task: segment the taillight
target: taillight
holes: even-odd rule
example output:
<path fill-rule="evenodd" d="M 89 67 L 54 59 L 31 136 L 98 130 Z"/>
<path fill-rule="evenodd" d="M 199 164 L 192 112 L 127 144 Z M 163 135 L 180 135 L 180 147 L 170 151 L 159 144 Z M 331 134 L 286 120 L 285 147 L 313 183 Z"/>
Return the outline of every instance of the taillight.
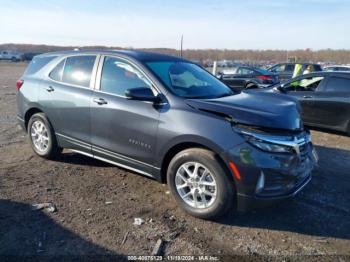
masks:
<path fill-rule="evenodd" d="M 19 79 L 16 83 L 17 90 L 19 90 L 22 86 L 24 82 L 24 81 L 20 79 L 20 81 Z"/>
<path fill-rule="evenodd" d="M 272 77 L 270 76 L 265 75 L 261 75 L 256 77 L 264 81 L 267 80 L 272 80 Z"/>

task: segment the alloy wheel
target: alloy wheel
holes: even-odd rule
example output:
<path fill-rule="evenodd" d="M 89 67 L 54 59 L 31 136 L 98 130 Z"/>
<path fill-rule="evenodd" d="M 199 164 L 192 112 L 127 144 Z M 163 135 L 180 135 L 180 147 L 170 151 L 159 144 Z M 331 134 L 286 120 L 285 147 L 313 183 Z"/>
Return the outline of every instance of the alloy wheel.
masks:
<path fill-rule="evenodd" d="M 207 208 L 211 206 L 214 203 L 217 196 L 217 184 L 214 177 L 208 168 L 202 164 L 197 162 L 188 162 L 181 165 L 178 169 L 175 178 L 175 183 L 177 191 L 180 196 L 185 203 L 192 207 L 200 209 Z"/>

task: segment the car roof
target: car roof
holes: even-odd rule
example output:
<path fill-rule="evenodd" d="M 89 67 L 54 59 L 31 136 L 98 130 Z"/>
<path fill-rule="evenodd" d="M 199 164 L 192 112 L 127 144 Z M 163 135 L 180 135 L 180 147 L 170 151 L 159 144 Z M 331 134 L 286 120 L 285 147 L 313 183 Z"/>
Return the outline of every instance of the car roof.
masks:
<path fill-rule="evenodd" d="M 316 63 L 304 62 L 283 62 L 281 63 L 277 63 L 270 67 L 272 67 L 278 65 L 294 65 L 298 64 L 305 65 L 315 65 L 320 66 L 320 65 Z"/>
<path fill-rule="evenodd" d="M 49 56 L 61 56 L 82 54 L 90 54 L 113 55 L 120 55 L 134 59 L 143 62 L 162 61 L 187 62 L 191 62 L 189 61 L 175 56 L 162 54 L 158 53 L 141 51 L 127 50 L 110 50 L 96 49 L 94 50 L 77 50 L 61 51 L 46 53 L 39 55 L 38 56 L 38 57 Z"/>
<path fill-rule="evenodd" d="M 317 71 L 319 72 L 314 72 L 307 74 L 297 76 L 297 78 L 311 77 L 320 76 L 336 76 L 341 77 L 350 78 L 350 74 L 349 72 L 335 71 Z"/>
<path fill-rule="evenodd" d="M 334 65 L 332 66 L 327 66 L 323 68 L 350 68 L 350 66 L 346 65 Z"/>

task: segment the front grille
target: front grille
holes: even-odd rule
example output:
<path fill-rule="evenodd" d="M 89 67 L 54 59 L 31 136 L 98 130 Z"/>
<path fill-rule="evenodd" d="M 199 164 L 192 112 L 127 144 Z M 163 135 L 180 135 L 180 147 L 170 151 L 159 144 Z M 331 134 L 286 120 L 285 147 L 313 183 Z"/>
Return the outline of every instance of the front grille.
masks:
<path fill-rule="evenodd" d="M 311 143 L 310 142 L 306 142 L 308 143 L 305 143 L 300 146 L 299 147 L 299 154 L 300 162 L 304 163 L 307 158 L 309 149 Z"/>

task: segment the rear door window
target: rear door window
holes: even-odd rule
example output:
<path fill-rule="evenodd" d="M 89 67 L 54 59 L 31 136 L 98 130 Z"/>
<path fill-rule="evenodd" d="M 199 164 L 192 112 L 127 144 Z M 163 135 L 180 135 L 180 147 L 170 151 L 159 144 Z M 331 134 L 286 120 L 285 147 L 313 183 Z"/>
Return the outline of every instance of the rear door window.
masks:
<path fill-rule="evenodd" d="M 335 92 L 350 92 L 350 79 L 341 77 L 330 77 L 328 81 L 325 89 L 326 91 Z"/>
<path fill-rule="evenodd" d="M 89 87 L 90 85 L 91 76 L 96 58 L 96 56 L 93 56 L 88 55 L 84 56 L 77 56 L 67 57 L 63 72 L 62 78 L 62 82 L 68 83 L 69 84 L 76 85 L 84 87 Z"/>
<path fill-rule="evenodd" d="M 41 69 L 55 58 L 58 56 L 45 56 L 43 57 L 34 57 L 28 66 L 25 72 L 24 71 L 24 75 L 32 75 L 36 73 Z"/>
<path fill-rule="evenodd" d="M 248 68 L 242 67 L 240 67 L 237 71 L 238 74 L 247 75 L 255 74 L 254 73 L 254 71 Z"/>
<path fill-rule="evenodd" d="M 287 64 L 285 67 L 284 71 L 287 72 L 293 72 L 295 67 L 295 65 L 293 64 Z"/>
<path fill-rule="evenodd" d="M 285 66 L 287 65 L 283 64 L 281 64 L 279 65 L 273 66 L 269 71 L 273 72 L 278 73 L 285 71 Z"/>

